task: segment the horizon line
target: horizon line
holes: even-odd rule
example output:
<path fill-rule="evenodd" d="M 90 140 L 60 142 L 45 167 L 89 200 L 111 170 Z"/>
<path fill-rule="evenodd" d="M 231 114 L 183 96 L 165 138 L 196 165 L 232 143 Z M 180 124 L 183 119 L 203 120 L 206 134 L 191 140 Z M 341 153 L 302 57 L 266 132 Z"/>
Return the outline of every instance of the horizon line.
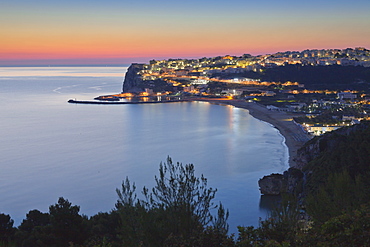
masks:
<path fill-rule="evenodd" d="M 298 52 L 318 50 L 332 50 L 361 49 L 370 50 L 363 46 L 354 46 L 356 47 L 336 48 L 321 48 L 310 49 L 310 48 L 299 50 L 292 50 L 278 51 L 271 53 L 261 53 L 256 55 L 249 53 L 244 53 L 240 55 L 232 55 L 228 54 L 222 55 L 213 55 L 209 54 L 207 55 L 169 56 L 138 57 L 116 58 L 96 58 L 82 58 L 84 57 L 76 58 L 56 58 L 52 59 L 48 58 L 30 59 L 20 59 L 0 60 L 0 67 L 44 67 L 48 66 L 59 67 L 79 67 L 84 66 L 95 67 L 108 66 L 113 67 L 128 66 L 134 63 L 147 63 L 151 60 L 158 60 L 181 59 L 190 59 L 212 58 L 220 56 L 225 56 L 240 57 L 246 54 L 249 54 L 255 57 L 259 56 L 272 55 L 277 53 L 294 52 Z M 99 64 L 99 61 L 104 62 Z"/>

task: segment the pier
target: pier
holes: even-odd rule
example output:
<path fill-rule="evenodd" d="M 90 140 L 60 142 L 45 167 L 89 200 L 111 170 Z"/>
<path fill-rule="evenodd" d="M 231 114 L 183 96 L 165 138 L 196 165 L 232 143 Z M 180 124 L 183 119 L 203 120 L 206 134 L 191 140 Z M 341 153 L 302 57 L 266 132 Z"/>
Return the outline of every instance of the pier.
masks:
<path fill-rule="evenodd" d="M 97 104 L 108 105 L 112 105 L 121 104 L 119 105 L 126 104 L 150 104 L 165 103 L 169 103 L 184 102 L 189 100 L 174 100 L 156 101 L 129 101 L 125 102 L 121 101 L 87 101 L 71 99 L 67 101 L 69 102 L 67 103 L 82 104 Z"/>

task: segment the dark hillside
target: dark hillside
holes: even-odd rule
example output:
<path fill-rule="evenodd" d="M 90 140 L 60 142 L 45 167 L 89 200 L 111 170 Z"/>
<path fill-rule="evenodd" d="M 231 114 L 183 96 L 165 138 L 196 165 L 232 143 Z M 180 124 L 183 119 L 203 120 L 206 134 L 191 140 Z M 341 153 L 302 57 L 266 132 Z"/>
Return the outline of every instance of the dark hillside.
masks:
<path fill-rule="evenodd" d="M 265 81 L 279 81 L 283 82 L 288 81 L 296 81 L 305 84 L 306 87 L 311 88 L 337 88 L 346 89 L 350 85 L 354 84 L 358 87 L 369 87 L 370 79 L 370 68 L 358 66 L 341 66 L 337 65 L 327 66 L 313 66 L 291 65 L 287 65 L 274 68 L 268 69 L 261 73 L 261 79 Z"/>
<path fill-rule="evenodd" d="M 302 157 L 306 156 L 308 164 L 303 167 L 303 170 L 310 173 L 311 180 L 316 184 L 326 180 L 331 173 L 347 171 L 352 178 L 370 172 L 370 123 L 367 121 L 360 124 L 340 129 L 315 138 L 310 141 L 300 150 L 299 155 Z M 309 152 L 311 156 L 310 158 L 307 157 L 308 153 Z"/>
<path fill-rule="evenodd" d="M 350 89 L 365 90 L 370 88 L 370 67 L 354 66 L 342 66 L 338 65 L 322 66 L 300 65 L 296 65 L 289 65 L 272 68 L 264 69 L 260 72 L 249 71 L 242 73 L 219 73 L 213 74 L 213 77 L 217 77 L 229 79 L 241 76 L 249 78 L 259 79 L 263 81 L 278 82 L 284 82 L 288 81 L 297 82 L 304 84 L 306 88 L 313 89 L 334 89 L 343 90 Z"/>
<path fill-rule="evenodd" d="M 370 199 L 369 195 L 370 191 L 370 180 L 368 179 L 370 175 L 370 122 L 363 122 L 360 124 L 340 129 L 336 131 L 330 132 L 320 137 L 315 138 L 308 142 L 299 152 L 298 159 L 302 162 L 307 162 L 302 169 L 305 175 L 305 182 L 304 191 L 307 196 L 306 203 L 309 214 L 313 216 L 318 221 L 325 221 L 332 217 L 339 215 L 343 212 L 349 211 L 357 208 L 362 204 L 369 203 Z"/>

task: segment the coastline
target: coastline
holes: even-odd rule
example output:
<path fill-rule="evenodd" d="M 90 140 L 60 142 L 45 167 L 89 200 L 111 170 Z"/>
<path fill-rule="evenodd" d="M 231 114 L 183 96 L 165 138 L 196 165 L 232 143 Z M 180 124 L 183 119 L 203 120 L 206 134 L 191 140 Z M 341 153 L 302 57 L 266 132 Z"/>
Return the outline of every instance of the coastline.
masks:
<path fill-rule="evenodd" d="M 296 167 L 295 159 L 297 154 L 298 149 L 302 147 L 311 137 L 307 134 L 293 121 L 293 117 L 297 115 L 292 114 L 284 112 L 272 111 L 263 106 L 253 102 L 249 102 L 238 100 L 221 100 L 201 99 L 197 100 L 217 104 L 225 104 L 240 108 L 247 109 L 250 115 L 259 120 L 269 123 L 279 130 L 279 132 L 283 135 L 285 139 L 285 143 L 288 147 L 289 159 L 289 167 Z"/>
<path fill-rule="evenodd" d="M 268 123 L 275 127 L 285 139 L 285 143 L 288 148 L 288 152 L 289 158 L 288 163 L 289 167 L 297 167 L 295 160 L 297 155 L 297 152 L 311 137 L 303 131 L 304 130 L 293 121 L 293 116 L 300 116 L 297 114 L 269 110 L 264 106 L 254 102 L 247 102 L 243 100 L 224 99 L 208 98 L 192 98 L 192 99 L 161 101 L 156 102 L 152 101 L 144 102 L 114 102 L 87 101 L 69 100 L 68 103 L 85 104 L 106 104 L 110 105 L 117 104 L 142 104 L 167 103 L 198 101 L 207 102 L 213 104 L 226 105 L 230 105 L 248 110 L 250 115 L 255 118 Z"/>

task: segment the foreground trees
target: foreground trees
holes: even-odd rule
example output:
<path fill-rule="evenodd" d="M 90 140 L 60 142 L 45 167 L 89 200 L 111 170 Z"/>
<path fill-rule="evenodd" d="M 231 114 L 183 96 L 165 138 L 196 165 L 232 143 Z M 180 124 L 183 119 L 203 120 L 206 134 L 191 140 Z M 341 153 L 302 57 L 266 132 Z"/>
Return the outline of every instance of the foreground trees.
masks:
<path fill-rule="evenodd" d="M 295 228 L 293 232 L 286 231 L 297 223 L 299 224 L 303 221 L 298 221 L 292 225 L 284 225 L 290 221 L 283 219 L 269 218 L 264 221 L 262 221 L 260 227 L 256 228 L 252 227 L 238 227 L 239 233 L 235 246 L 243 246 L 247 247 L 266 246 L 282 247 L 291 246 L 303 247 L 308 246 L 331 246 L 335 247 L 362 246 L 370 246 L 370 204 L 361 206 L 359 209 L 331 218 L 322 224 L 315 224 L 309 228 L 301 227 Z"/>
<path fill-rule="evenodd" d="M 79 206 L 74 206 L 67 200 L 61 197 L 56 204 L 49 206 L 49 213 L 42 213 L 37 210 L 33 210 L 28 213 L 25 220 L 21 224 L 18 229 L 18 231 L 15 235 L 17 246 L 55 246 L 59 247 L 69 246 L 70 243 L 77 244 L 83 244 L 87 237 L 87 218 L 80 215 L 79 212 Z"/>
<path fill-rule="evenodd" d="M 173 163 L 170 157 L 165 162 L 161 163 L 159 169 L 159 175 L 155 177 L 155 186 L 150 189 L 144 187 L 141 195 L 137 196 L 135 183 L 131 183 L 127 177 L 123 182 L 121 189 L 116 190 L 118 199 L 114 209 L 108 213 L 99 213 L 89 218 L 79 214 L 80 207 L 61 197 L 56 204 L 49 206 L 49 213 L 43 213 L 37 210 L 31 210 L 18 228 L 13 228 L 13 222 L 8 215 L 0 215 L 0 240 L 1 246 L 92 246 L 197 246 L 216 246 L 222 244 L 221 246 L 233 246 L 233 238 L 227 235 L 228 227 L 227 221 L 228 212 L 221 204 L 217 206 L 213 202 L 217 190 L 207 187 L 207 180 L 202 174 L 199 178 L 195 174 L 194 164 Z M 218 207 L 218 216 L 213 216 L 212 211 Z"/>
<path fill-rule="evenodd" d="M 10 242 L 12 241 L 15 230 L 13 227 L 14 222 L 9 215 L 3 214 L 1 212 L 0 217 L 0 245 L 5 245 L 5 246 Z"/>
<path fill-rule="evenodd" d="M 57 215 L 62 216 L 64 211 L 66 215 L 53 223 L 50 213 L 42 213 L 37 210 L 33 210 L 28 213 L 27 217 L 17 229 L 12 227 L 12 220 L 4 214 L 5 230 L 0 232 L 1 239 L 0 246 L 79 246 L 94 247 L 137 246 L 249 246 L 364 246 L 370 246 L 370 205 L 364 205 L 353 211 L 331 218 L 322 224 L 316 224 L 309 228 L 304 227 L 303 221 L 298 217 L 299 211 L 296 207 L 295 201 L 284 201 L 277 209 L 273 211 L 267 219 L 260 222 L 260 226 L 256 228 L 252 226 L 244 227 L 238 227 L 238 236 L 228 235 L 223 227 L 217 229 L 215 221 L 210 225 L 203 228 L 197 227 L 191 230 L 189 234 L 186 230 L 170 231 L 168 227 L 164 227 L 165 221 L 160 217 L 167 217 L 160 211 L 148 211 L 143 207 L 132 205 L 129 211 L 121 209 L 116 209 L 109 213 L 99 213 L 88 219 L 75 213 L 77 208 L 61 197 L 56 205 L 50 206 L 59 208 Z M 75 221 L 76 227 L 68 224 Z M 62 225 L 69 225 L 68 229 Z M 220 226 L 225 226 L 223 221 Z"/>
<path fill-rule="evenodd" d="M 156 185 L 150 190 L 144 186 L 142 193 L 145 199 L 137 199 L 135 184 L 131 185 L 127 177 L 122 184 L 122 189 L 117 191 L 119 199 L 116 205 L 117 211 L 120 215 L 122 224 L 121 237 L 124 243 L 128 246 L 134 246 L 147 245 L 156 246 L 173 245 L 174 243 L 188 245 L 199 245 L 202 240 L 208 234 L 218 234 L 226 237 L 228 212 L 220 205 L 219 212 L 219 216 L 215 218 L 211 215 L 211 209 L 217 208 L 212 201 L 215 197 L 216 189 L 207 188 L 207 180 L 202 174 L 200 178 L 195 176 L 194 166 L 190 164 L 183 165 L 179 162 L 173 163 L 170 157 L 166 162 L 160 164 L 159 172 L 159 176 L 155 178 Z M 211 222 L 215 222 L 214 226 L 207 229 L 209 231 L 203 232 Z"/>

